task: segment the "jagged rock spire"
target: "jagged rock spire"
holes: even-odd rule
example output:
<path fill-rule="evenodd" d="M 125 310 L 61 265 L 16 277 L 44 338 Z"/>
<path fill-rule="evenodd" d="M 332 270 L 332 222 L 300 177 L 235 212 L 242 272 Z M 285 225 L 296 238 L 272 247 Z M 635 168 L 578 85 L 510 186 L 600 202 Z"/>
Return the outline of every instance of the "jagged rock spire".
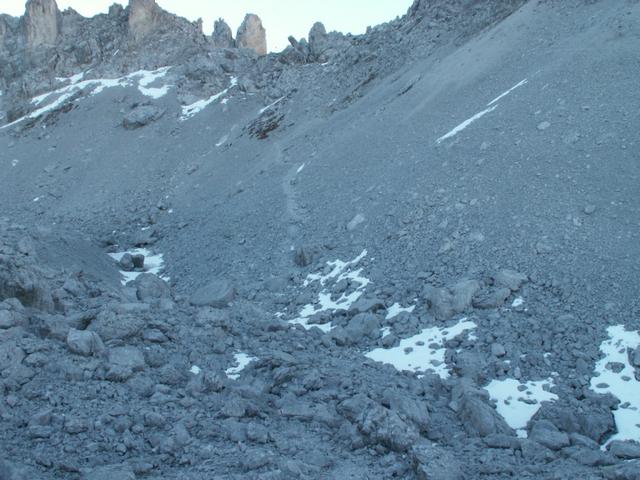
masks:
<path fill-rule="evenodd" d="M 26 9 L 24 18 L 26 33 L 27 48 L 34 48 L 45 45 L 55 45 L 57 40 L 60 28 L 60 13 L 57 4 L 55 0 L 29 0 L 26 5 Z"/>
<path fill-rule="evenodd" d="M 259 17 L 254 14 L 247 14 L 244 19 L 238 30 L 236 40 L 236 46 L 240 48 L 249 48 L 254 50 L 259 55 L 266 55 L 267 51 L 266 32 Z"/>
<path fill-rule="evenodd" d="M 128 26 L 130 35 L 134 41 L 139 41 L 149 34 L 153 30 L 157 23 L 160 15 L 160 9 L 155 0 L 129 0 L 128 8 L 129 12 Z"/>
<path fill-rule="evenodd" d="M 221 48 L 233 48 L 235 45 L 235 40 L 234 42 L 232 31 L 228 24 L 221 18 L 216 20 L 214 24 L 214 29 L 212 37 L 215 46 Z"/>

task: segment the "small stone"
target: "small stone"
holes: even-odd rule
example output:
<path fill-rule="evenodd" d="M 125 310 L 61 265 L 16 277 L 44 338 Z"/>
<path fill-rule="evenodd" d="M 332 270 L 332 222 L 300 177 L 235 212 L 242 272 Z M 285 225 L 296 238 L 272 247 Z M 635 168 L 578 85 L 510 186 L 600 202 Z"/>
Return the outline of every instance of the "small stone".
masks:
<path fill-rule="evenodd" d="M 18 324 L 18 316 L 14 314 L 14 312 L 7 310 L 0 310 L 0 329 L 8 329 L 13 327 Z"/>
<path fill-rule="evenodd" d="M 312 255 L 306 250 L 302 247 L 297 247 L 294 253 L 294 264 L 300 267 L 305 267 L 311 264 L 313 260 Z"/>
<path fill-rule="evenodd" d="M 350 222 L 348 222 L 347 227 L 346 227 L 348 231 L 352 231 L 356 229 L 359 225 L 365 222 L 365 216 L 359 213 L 354 216 Z"/>
<path fill-rule="evenodd" d="M 638 345 L 631 355 L 631 361 L 634 366 L 640 368 L 640 345 L 639 347 Z"/>
<path fill-rule="evenodd" d="M 537 127 L 538 130 L 540 131 L 544 131 L 547 129 L 551 126 L 551 123 L 547 121 L 542 121 L 544 122 L 539 123 Z"/>
<path fill-rule="evenodd" d="M 527 276 L 521 273 L 511 270 L 502 270 L 493 277 L 496 284 L 509 288 L 512 292 L 518 291 L 524 282 L 528 280 Z"/>
<path fill-rule="evenodd" d="M 142 254 L 133 254 L 135 255 L 131 255 L 131 258 L 134 268 L 139 269 L 140 269 L 144 268 L 145 256 Z"/>
<path fill-rule="evenodd" d="M 114 366 L 129 369 L 134 372 L 142 370 L 145 368 L 146 364 L 143 353 L 138 348 L 131 346 L 127 346 L 123 347 L 119 347 L 113 348 L 109 351 L 108 358 L 109 365 L 112 367 Z"/>
<path fill-rule="evenodd" d="M 491 352 L 493 356 L 498 357 L 502 357 L 506 355 L 506 351 L 504 346 L 502 344 L 498 343 L 493 343 L 491 346 Z"/>
<path fill-rule="evenodd" d="M 584 207 L 584 213 L 588 215 L 594 214 L 597 208 L 595 205 L 593 205 L 591 204 Z"/>
<path fill-rule="evenodd" d="M 121 270 L 129 272 L 134 270 L 133 258 L 131 254 L 129 253 L 125 253 L 122 257 L 118 263 Z"/>

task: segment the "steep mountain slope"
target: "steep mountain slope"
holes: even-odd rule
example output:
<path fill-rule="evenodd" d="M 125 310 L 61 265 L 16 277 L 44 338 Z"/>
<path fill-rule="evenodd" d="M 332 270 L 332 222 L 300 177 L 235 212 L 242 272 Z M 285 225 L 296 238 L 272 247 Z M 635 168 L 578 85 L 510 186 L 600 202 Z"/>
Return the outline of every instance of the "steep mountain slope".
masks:
<path fill-rule="evenodd" d="M 280 54 L 264 56 L 236 48 L 219 48 L 184 20 L 184 43 L 172 42 L 172 29 L 160 29 L 143 52 L 116 41 L 127 61 L 112 60 L 102 51 L 90 68 L 64 72 L 26 68 L 1 97 L 12 112 L 0 132 L 0 199 L 3 209 L 0 293 L 0 366 L 4 407 L 0 437 L 11 471 L 26 478 L 550 478 L 637 478 L 640 473 L 640 386 L 639 292 L 640 254 L 639 76 L 640 8 L 639 1 L 417 2 L 405 16 L 359 37 L 326 34 L 321 26 Z M 131 269 L 106 257 L 136 248 L 163 255 L 165 283 L 148 274 L 120 289 L 117 269 Z M 124 30 L 129 10 L 109 13 Z M 173 44 L 171 51 L 155 51 L 153 45 Z M 16 45 L 6 66 L 19 57 Z"/>

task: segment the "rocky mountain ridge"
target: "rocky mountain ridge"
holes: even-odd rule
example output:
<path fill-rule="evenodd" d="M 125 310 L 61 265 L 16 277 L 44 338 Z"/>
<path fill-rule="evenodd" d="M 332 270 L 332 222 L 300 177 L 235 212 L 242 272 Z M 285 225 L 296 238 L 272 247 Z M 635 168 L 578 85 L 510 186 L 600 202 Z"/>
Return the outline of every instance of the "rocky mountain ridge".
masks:
<path fill-rule="evenodd" d="M 356 37 L 328 31 L 316 23 L 306 39 L 292 39 L 286 51 L 264 55 L 239 47 L 228 25 L 218 22 L 210 39 L 196 25 L 155 10 L 151 1 L 140 2 L 134 16 L 124 7 L 90 20 L 62 11 L 56 44 L 25 49 L 26 33 L 5 37 L 16 53 L 2 56 L 2 67 L 15 74 L 0 98 L 9 113 L 0 133 L 0 479 L 141 480 L 326 480 L 354 478 L 425 480 L 637 479 L 640 475 L 640 211 L 638 199 L 640 1 L 532 0 L 416 0 L 406 15 Z M 3 25 L 17 33 L 25 20 L 8 18 Z M 79 46 L 86 40 L 86 63 L 78 62 Z"/>

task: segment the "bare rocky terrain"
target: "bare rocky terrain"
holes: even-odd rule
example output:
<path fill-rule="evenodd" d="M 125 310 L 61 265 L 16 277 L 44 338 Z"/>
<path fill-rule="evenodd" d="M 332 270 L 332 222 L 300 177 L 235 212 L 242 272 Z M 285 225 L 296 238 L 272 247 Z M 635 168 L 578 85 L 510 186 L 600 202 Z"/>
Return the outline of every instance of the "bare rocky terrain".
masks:
<path fill-rule="evenodd" d="M 357 36 L 328 31 L 319 23 L 281 53 L 268 53 L 268 26 L 251 14 L 235 34 L 222 19 L 209 27 L 177 17 L 149 0 L 133 0 L 90 19 L 57 7 L 55 0 L 29 0 L 23 18 L 0 15 L 0 471 L 0 480 L 37 479 L 491 479 L 640 479 L 640 60 L 640 3 L 636 0 L 441 0 L 417 0 L 405 15 Z"/>

